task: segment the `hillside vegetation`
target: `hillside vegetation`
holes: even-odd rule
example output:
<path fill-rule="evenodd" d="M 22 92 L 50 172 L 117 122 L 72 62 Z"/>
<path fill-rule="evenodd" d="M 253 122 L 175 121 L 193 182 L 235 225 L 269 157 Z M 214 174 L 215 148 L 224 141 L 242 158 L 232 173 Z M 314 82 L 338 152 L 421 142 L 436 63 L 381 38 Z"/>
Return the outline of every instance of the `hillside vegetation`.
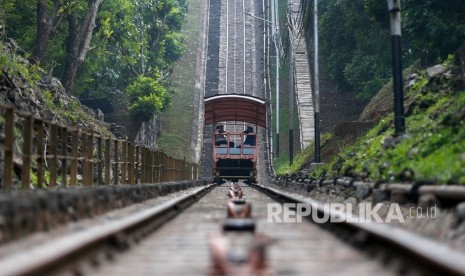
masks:
<path fill-rule="evenodd" d="M 358 98 L 368 100 L 372 98 L 391 77 L 391 53 L 389 45 L 390 33 L 389 14 L 386 1 L 368 0 L 358 0 L 346 1 L 328 0 L 319 2 L 319 21 L 321 73 L 335 83 L 341 92 L 349 90 L 355 90 Z M 403 64 L 406 68 L 419 61 L 422 66 L 430 66 L 443 60 L 463 43 L 465 36 L 465 12 L 463 0 L 431 0 L 427 1 L 401 0 L 401 4 Z M 301 0 L 303 6 L 306 11 L 302 23 L 307 29 L 307 40 L 313 45 L 313 1 L 307 0 Z"/>
<path fill-rule="evenodd" d="M 126 114 L 130 117 L 129 127 L 136 126 L 129 130 L 129 139 L 133 140 L 141 124 L 150 120 L 169 108 L 173 89 L 167 80 L 173 69 L 174 64 L 181 56 L 185 49 L 184 38 L 180 31 L 188 10 L 187 0 L 142 0 L 138 1 L 122 0 L 103 1 L 99 0 L 54 1 L 16 1 L 8 0 L 0 2 L 0 35 L 13 39 L 21 50 L 23 56 L 33 64 L 37 64 L 62 83 L 67 94 L 86 99 L 107 98 L 119 112 Z M 121 118 L 118 123 L 128 120 Z"/>
<path fill-rule="evenodd" d="M 417 71 L 408 77 L 406 93 L 406 134 L 399 136 L 394 136 L 393 114 L 391 113 L 380 118 L 380 122 L 364 136 L 360 138 L 353 144 L 344 148 L 323 166 L 310 173 L 311 178 L 333 178 L 347 176 L 360 180 L 388 182 L 396 181 L 422 183 L 465 184 L 465 87 L 464 83 L 465 75 L 458 65 L 463 64 L 464 45 L 455 56 L 450 56 L 443 64 Z M 300 162 L 300 166 L 295 166 L 283 171 L 289 174 L 295 173 L 304 168 L 302 164 L 312 159 L 313 150 L 312 145 L 303 152 L 310 157 Z M 388 91 L 383 90 L 379 93 L 392 93 L 392 90 Z M 327 146 L 323 138 L 323 148 Z M 383 106 L 381 101 L 377 107 Z"/>
<path fill-rule="evenodd" d="M 13 106 L 22 111 L 33 115 L 38 118 L 61 125 L 74 127 L 83 130 L 88 130 L 107 137 L 113 137 L 113 135 L 108 129 L 108 125 L 98 119 L 98 114 L 79 103 L 78 99 L 67 94 L 61 83 L 55 78 L 48 76 L 44 70 L 36 64 L 30 64 L 28 60 L 21 55 L 21 51 L 12 41 L 2 40 L 0 36 L 0 104 L 5 105 Z M 2 127 L 4 118 L 0 115 L 0 128 Z"/>

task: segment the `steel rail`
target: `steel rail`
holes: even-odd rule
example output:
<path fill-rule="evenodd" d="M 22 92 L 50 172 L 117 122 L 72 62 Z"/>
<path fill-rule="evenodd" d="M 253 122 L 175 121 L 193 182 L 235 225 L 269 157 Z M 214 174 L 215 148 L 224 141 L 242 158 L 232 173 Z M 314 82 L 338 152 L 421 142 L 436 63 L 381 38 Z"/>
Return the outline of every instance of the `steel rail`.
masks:
<path fill-rule="evenodd" d="M 337 224 L 345 227 L 350 228 L 358 234 L 363 234 L 365 242 L 367 239 L 378 241 L 383 244 L 389 246 L 396 251 L 412 257 L 422 266 L 427 267 L 436 272 L 440 272 L 446 275 L 465 275 L 465 253 L 451 249 L 450 247 L 430 239 L 418 235 L 406 230 L 386 224 L 365 222 L 354 215 L 350 215 L 351 219 L 347 219 L 347 216 L 340 212 L 337 212 L 328 208 L 324 208 L 323 203 L 309 198 L 302 198 L 295 195 L 258 184 L 250 184 L 250 185 L 267 194 L 282 201 L 293 203 L 301 203 L 315 206 L 320 214 L 324 214 L 330 217 L 338 217 L 342 222 Z"/>
<path fill-rule="evenodd" d="M 26 252 L 19 252 L 0 260 L 0 275 L 40 275 L 60 268 L 67 265 L 66 262 L 80 256 L 84 255 L 92 250 L 100 248 L 112 243 L 120 237 L 130 234 L 147 226 L 152 222 L 164 218 L 168 219 L 173 216 L 173 212 L 180 213 L 186 205 L 190 205 L 218 184 L 210 184 L 187 194 L 176 198 L 159 205 L 157 205 L 119 220 L 111 221 L 107 224 L 95 226 L 82 231 L 63 236 L 52 241 L 32 248 Z"/>

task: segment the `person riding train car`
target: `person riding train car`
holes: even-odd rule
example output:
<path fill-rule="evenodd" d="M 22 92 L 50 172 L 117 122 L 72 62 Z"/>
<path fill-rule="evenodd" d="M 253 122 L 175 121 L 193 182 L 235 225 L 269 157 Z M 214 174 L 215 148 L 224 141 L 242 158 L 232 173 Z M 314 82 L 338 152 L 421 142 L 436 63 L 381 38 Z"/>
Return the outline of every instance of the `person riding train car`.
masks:
<path fill-rule="evenodd" d="M 242 145 L 249 146 L 255 146 L 256 139 L 256 135 L 255 134 L 252 126 L 247 126 L 247 129 L 240 134 L 246 135 L 246 137 Z"/>
<path fill-rule="evenodd" d="M 216 125 L 215 140 L 215 144 L 216 146 L 225 145 L 227 144 L 226 133 L 224 130 L 224 126 L 222 125 L 218 125 L 217 127 Z"/>
<path fill-rule="evenodd" d="M 228 143 L 228 141 L 229 133 L 224 130 L 224 126 L 223 125 L 219 125 L 216 127 L 215 138 L 215 144 L 216 146 L 227 145 Z M 229 142 L 229 147 L 234 147 L 234 142 Z"/>
<path fill-rule="evenodd" d="M 212 158 L 213 162 L 212 171 L 212 175 L 216 182 L 220 183 L 224 179 L 231 181 L 243 180 L 255 183 L 257 175 L 257 165 L 259 148 L 256 147 L 259 142 L 255 136 L 259 129 L 258 127 L 267 128 L 267 100 L 244 94 L 218 94 L 204 98 L 204 112 L 205 125 L 209 126 L 212 133 Z M 218 137 L 218 144 L 223 144 L 220 146 L 216 145 L 217 139 L 215 136 L 219 125 L 224 125 L 223 129 L 231 132 L 229 133 L 218 133 L 224 135 L 224 137 Z M 231 148 L 228 142 L 234 142 L 236 148 Z"/>

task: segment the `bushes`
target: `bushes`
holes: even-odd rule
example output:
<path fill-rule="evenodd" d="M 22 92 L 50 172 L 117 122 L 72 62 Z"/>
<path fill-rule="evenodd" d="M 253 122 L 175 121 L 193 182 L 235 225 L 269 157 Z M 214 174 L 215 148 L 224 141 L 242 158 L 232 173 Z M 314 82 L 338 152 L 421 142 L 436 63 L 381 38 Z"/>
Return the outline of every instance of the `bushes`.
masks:
<path fill-rule="evenodd" d="M 127 87 L 126 91 L 129 101 L 129 109 L 133 118 L 142 121 L 148 121 L 154 117 L 154 115 L 160 112 L 168 107 L 170 102 L 170 96 L 162 84 L 154 79 L 149 77 L 139 76 L 132 84 Z"/>

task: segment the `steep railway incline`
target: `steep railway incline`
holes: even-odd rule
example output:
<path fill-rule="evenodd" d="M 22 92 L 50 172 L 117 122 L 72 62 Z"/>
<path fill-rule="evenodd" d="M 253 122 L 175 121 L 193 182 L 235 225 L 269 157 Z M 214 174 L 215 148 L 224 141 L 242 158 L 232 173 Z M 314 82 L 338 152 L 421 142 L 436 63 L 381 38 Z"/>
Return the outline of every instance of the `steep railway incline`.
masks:
<path fill-rule="evenodd" d="M 289 17 L 288 19 L 294 27 L 290 29 L 291 33 L 292 56 L 294 57 L 294 81 L 299 120 L 301 148 L 307 147 L 311 141 L 313 141 L 315 136 L 314 121 L 313 94 L 311 84 L 309 63 L 306 42 L 302 30 L 296 26 L 300 19 L 300 0 L 289 0 Z"/>
<path fill-rule="evenodd" d="M 263 82 L 263 49 L 258 46 L 263 46 L 263 23 L 245 14 L 253 14 L 259 17 L 264 17 L 264 2 L 260 0 L 227 0 L 221 1 L 209 0 L 209 11 L 208 42 L 204 97 L 220 94 L 232 93 L 263 97 L 264 89 Z M 211 124 L 203 127 L 203 149 L 201 161 L 203 177 L 209 177 L 213 174 L 211 170 L 212 164 L 212 137 L 213 130 Z"/>
<path fill-rule="evenodd" d="M 317 202 L 310 198 L 287 193 L 273 188 L 263 169 L 264 158 L 262 149 L 259 183 L 245 185 L 242 181 L 220 185 L 212 183 L 175 192 L 135 205 L 33 236 L 30 240 L 10 244 L 0 249 L 0 275 L 248 275 L 389 275 L 397 274 L 414 275 L 426 275 L 440 273 L 450 275 L 465 275 L 464 254 L 408 232 L 382 224 L 346 220 L 335 223 L 320 221 L 330 217 L 346 218 L 352 216 L 319 206 L 313 209 Z M 264 2 L 251 0 L 209 0 L 208 47 L 206 57 L 204 96 L 232 93 L 263 97 L 262 80 L 263 50 L 257 45 L 263 45 L 264 37 L 260 35 L 263 25 L 247 17 L 245 12 L 263 18 Z M 313 135 L 313 115 L 307 56 L 304 41 L 296 30 L 292 36 L 292 51 L 295 58 L 295 79 L 302 133 L 301 141 L 304 147 Z M 211 178 L 212 138 L 212 126 L 203 128 L 204 135 L 202 163 L 202 176 Z M 292 204 L 305 204 L 312 211 L 302 221 L 296 220 L 298 207 L 284 210 Z M 290 22 L 297 21 L 299 0 L 290 0 L 291 14 Z M 283 220 L 290 219 L 282 224 L 272 213 Z M 282 208 L 278 215 L 273 208 Z M 164 186 L 153 182 L 154 187 Z"/>

